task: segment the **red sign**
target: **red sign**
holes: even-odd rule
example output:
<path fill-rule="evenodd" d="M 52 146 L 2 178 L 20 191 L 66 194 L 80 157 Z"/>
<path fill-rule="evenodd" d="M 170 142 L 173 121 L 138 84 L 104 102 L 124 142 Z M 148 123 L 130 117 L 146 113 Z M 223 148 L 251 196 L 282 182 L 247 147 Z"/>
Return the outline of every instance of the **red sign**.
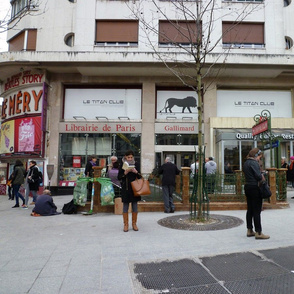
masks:
<path fill-rule="evenodd" d="M 81 167 L 81 156 L 73 156 L 73 167 L 77 168 Z"/>
<path fill-rule="evenodd" d="M 260 123 L 252 127 L 252 135 L 254 136 L 259 134 L 268 130 L 268 120 L 265 120 Z"/>

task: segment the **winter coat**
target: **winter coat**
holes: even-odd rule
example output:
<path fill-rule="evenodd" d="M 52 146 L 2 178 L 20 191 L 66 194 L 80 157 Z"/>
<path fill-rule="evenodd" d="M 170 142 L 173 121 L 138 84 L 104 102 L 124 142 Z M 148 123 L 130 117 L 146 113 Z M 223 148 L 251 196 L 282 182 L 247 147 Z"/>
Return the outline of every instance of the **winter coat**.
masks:
<path fill-rule="evenodd" d="M 43 216 L 47 216 L 51 215 L 60 214 L 56 212 L 57 208 L 55 204 L 53 202 L 53 198 L 49 195 L 41 195 L 37 198 L 33 212 L 37 213 Z"/>
<path fill-rule="evenodd" d="M 211 161 L 206 162 L 205 166 L 206 172 L 206 174 L 215 174 L 216 172 L 217 166 L 216 162 L 212 161 L 214 160 L 209 160 Z"/>
<path fill-rule="evenodd" d="M 120 167 L 118 175 L 118 179 L 121 181 L 122 187 L 121 194 L 122 198 L 122 202 L 125 203 L 136 202 L 141 200 L 141 197 L 134 196 L 131 184 L 131 182 L 137 179 L 141 178 L 139 167 L 139 166 L 136 161 L 135 164 L 135 168 L 138 172 L 138 174 L 131 172 L 129 172 L 126 176 L 124 173 L 124 169 L 123 171 L 122 166 Z"/>
<path fill-rule="evenodd" d="M 260 180 L 261 181 L 262 179 L 262 174 L 260 170 L 260 167 L 259 162 L 252 158 L 248 158 L 245 162 L 243 167 L 243 171 L 245 176 L 245 183 L 248 185 L 258 186 Z"/>
<path fill-rule="evenodd" d="M 27 172 L 26 180 L 29 186 L 29 190 L 32 191 L 38 191 L 39 189 L 40 182 L 39 179 L 39 168 L 35 165 L 34 165 L 30 167 Z M 27 178 L 30 176 L 32 177 L 32 181 L 31 181 Z"/>
<path fill-rule="evenodd" d="M 294 162 L 293 160 L 289 166 L 288 165 L 287 176 L 287 181 L 289 181 L 293 182 L 294 180 Z"/>
<path fill-rule="evenodd" d="M 162 181 L 162 186 L 175 186 L 176 182 L 175 180 L 177 175 L 181 172 L 180 171 L 177 167 L 176 165 L 171 162 L 165 162 L 159 169 L 159 174 L 163 174 Z"/>
<path fill-rule="evenodd" d="M 14 167 L 13 176 L 12 185 L 22 185 L 24 183 L 25 169 L 23 165 L 17 165 Z"/>

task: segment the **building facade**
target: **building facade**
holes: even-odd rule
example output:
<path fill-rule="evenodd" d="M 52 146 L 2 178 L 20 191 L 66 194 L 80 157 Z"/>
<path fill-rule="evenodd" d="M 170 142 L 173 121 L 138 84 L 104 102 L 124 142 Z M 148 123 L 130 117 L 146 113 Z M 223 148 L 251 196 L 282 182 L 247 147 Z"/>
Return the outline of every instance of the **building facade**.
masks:
<path fill-rule="evenodd" d="M 235 169 L 240 169 L 249 150 L 256 146 L 266 150 L 266 143 L 253 136 L 251 131 L 254 124 L 254 116 L 265 110 L 270 111 L 272 132 L 279 140 L 279 155 L 289 158 L 293 153 L 294 130 L 293 108 L 294 66 L 293 42 L 294 36 L 294 4 L 289 1 L 227 1 L 223 0 L 207 1 L 117 1 L 113 0 L 63 1 L 28 1 L 12 0 L 12 15 L 8 35 L 9 51 L 0 54 L 1 97 L 5 98 L 2 106 L 1 153 L 3 184 L 16 158 L 37 159 L 45 174 L 45 185 L 49 183 L 46 173 L 47 165 L 54 166 L 54 173 L 50 180 L 52 187 L 72 186 L 77 177 L 82 174 L 89 155 L 97 154 L 100 165 L 106 166 L 112 154 L 121 158 L 127 149 L 133 149 L 140 164 L 142 173 L 150 173 L 169 154 L 179 167 L 188 166 L 195 160 L 195 152 L 198 148 L 199 102 L 195 89 L 173 74 L 172 70 L 195 64 L 189 48 L 199 42 L 199 36 L 213 44 L 205 55 L 205 62 L 202 70 L 204 91 L 203 98 L 203 134 L 206 156 L 214 156 L 222 173 L 226 161 Z M 195 15 L 200 4 L 200 12 L 206 2 L 211 4 L 201 16 L 201 23 Z M 267 166 L 271 166 L 269 152 L 265 150 Z"/>

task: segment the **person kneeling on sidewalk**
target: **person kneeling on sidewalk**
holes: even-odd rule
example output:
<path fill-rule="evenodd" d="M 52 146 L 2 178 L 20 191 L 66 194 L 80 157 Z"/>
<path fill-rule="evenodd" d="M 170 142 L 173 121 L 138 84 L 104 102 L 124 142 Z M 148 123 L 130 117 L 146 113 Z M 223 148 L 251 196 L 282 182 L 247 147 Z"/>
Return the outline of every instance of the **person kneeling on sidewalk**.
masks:
<path fill-rule="evenodd" d="M 57 208 L 53 201 L 53 199 L 51 196 L 51 192 L 48 190 L 44 190 L 42 195 L 39 195 L 36 201 L 35 206 L 32 211 L 31 215 L 34 216 L 47 216 L 60 214 L 61 213 L 57 212 Z"/>

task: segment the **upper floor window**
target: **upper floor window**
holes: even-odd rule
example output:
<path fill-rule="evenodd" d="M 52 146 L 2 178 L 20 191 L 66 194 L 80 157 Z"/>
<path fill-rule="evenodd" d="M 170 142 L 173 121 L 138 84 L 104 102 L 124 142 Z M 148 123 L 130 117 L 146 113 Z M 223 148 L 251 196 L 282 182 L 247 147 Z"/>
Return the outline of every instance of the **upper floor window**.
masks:
<path fill-rule="evenodd" d="M 11 3 L 11 18 L 13 18 L 18 14 L 21 12 L 26 9 L 30 9 L 34 2 L 33 0 L 12 0 Z"/>
<path fill-rule="evenodd" d="M 96 20 L 96 34 L 95 45 L 106 46 L 138 46 L 138 21 L 136 20 Z"/>
<path fill-rule="evenodd" d="M 31 30 L 26 30 L 22 31 L 18 34 L 8 41 L 9 47 L 9 51 L 34 51 L 36 50 L 37 30 L 35 29 L 29 29 Z"/>
<path fill-rule="evenodd" d="M 64 39 L 65 44 L 70 47 L 73 47 L 74 45 L 74 33 L 70 33 L 66 35 Z"/>
<path fill-rule="evenodd" d="M 284 7 L 286 7 L 290 5 L 291 4 L 291 0 L 284 0 Z"/>
<path fill-rule="evenodd" d="M 179 44 L 183 45 L 196 44 L 202 41 L 201 22 L 199 30 L 197 27 L 197 23 L 194 21 L 173 21 L 163 20 L 159 22 L 159 44 L 164 46 L 165 45 L 174 45 Z"/>
<path fill-rule="evenodd" d="M 264 37 L 264 23 L 254 23 L 244 22 L 240 23 L 228 22 L 222 22 L 222 37 L 223 47 L 250 48 L 264 48 L 265 44 Z"/>

